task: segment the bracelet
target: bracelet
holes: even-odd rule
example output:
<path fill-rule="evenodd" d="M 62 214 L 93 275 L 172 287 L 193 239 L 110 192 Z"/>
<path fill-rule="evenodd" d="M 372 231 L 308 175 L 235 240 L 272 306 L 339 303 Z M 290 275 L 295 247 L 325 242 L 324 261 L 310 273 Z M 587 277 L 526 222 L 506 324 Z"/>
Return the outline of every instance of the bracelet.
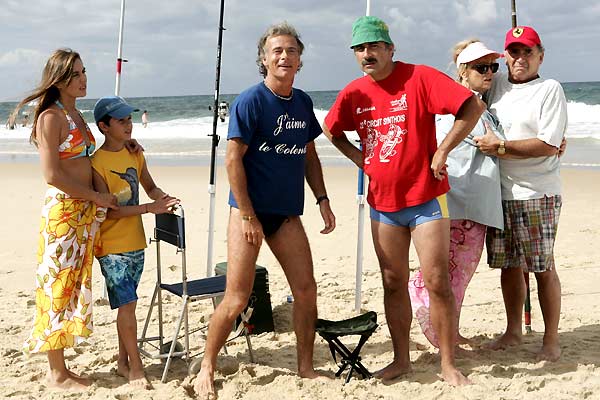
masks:
<path fill-rule="evenodd" d="M 316 200 L 316 204 L 319 205 L 322 201 L 327 200 L 329 201 L 329 199 L 327 195 L 321 195 L 323 196 L 319 196 Z"/>
<path fill-rule="evenodd" d="M 241 217 L 243 221 L 251 221 L 255 219 L 257 217 L 250 215 L 242 215 Z"/>

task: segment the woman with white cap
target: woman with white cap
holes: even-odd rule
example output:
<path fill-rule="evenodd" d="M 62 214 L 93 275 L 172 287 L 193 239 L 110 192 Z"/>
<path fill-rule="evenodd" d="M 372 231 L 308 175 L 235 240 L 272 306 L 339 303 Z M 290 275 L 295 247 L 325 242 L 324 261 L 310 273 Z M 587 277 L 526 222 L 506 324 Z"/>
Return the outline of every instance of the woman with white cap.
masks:
<path fill-rule="evenodd" d="M 452 289 L 456 300 L 457 318 L 459 318 L 465 292 L 479 262 L 483 250 L 486 228 L 492 226 L 502 229 L 503 225 L 499 167 L 496 157 L 483 155 L 472 138 L 492 133 L 496 135 L 502 140 L 504 136 L 496 117 L 486 110 L 473 130 L 465 139 L 450 152 L 447 161 L 447 171 L 451 190 L 447 193 L 447 198 L 451 221 L 451 238 L 449 260 L 449 271 Z M 490 89 L 494 74 L 500 66 L 496 61 L 502 54 L 489 49 L 476 38 L 458 42 L 453 48 L 452 53 L 458 72 L 457 81 L 480 96 Z M 437 337 L 430 320 L 429 305 L 429 297 L 420 270 L 408 281 L 412 307 L 426 337 L 435 347 L 439 347 Z M 436 129 L 438 144 L 442 141 L 454 123 L 454 115 L 439 115 L 436 121 Z M 468 344 L 471 342 L 457 332 L 457 344 Z"/>

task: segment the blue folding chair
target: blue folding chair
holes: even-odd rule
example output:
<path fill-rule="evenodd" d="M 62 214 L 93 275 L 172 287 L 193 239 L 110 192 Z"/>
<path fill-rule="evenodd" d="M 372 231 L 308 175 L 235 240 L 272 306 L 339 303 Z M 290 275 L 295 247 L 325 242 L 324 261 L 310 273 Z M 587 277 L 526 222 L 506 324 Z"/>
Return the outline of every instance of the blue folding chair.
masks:
<path fill-rule="evenodd" d="M 194 363 L 190 363 L 192 358 L 189 343 L 190 334 L 200 331 L 206 331 L 208 324 L 190 330 L 188 318 L 188 307 L 191 302 L 207 299 L 212 299 L 214 308 L 216 298 L 224 295 L 226 284 L 226 275 L 221 275 L 188 281 L 186 263 L 185 222 L 183 207 L 179 206 L 175 214 L 157 214 L 154 236 L 150 241 L 156 243 L 157 257 L 157 277 L 156 284 L 141 336 L 138 340 L 140 353 L 147 357 L 155 359 L 166 359 L 161 382 L 165 382 L 171 362 L 175 358 L 184 358 L 188 366 L 188 372 L 193 373 Z M 161 265 L 161 246 L 162 242 L 175 246 L 181 257 L 181 269 L 182 273 L 180 282 L 169 284 L 162 282 Z M 164 334 L 163 319 L 163 305 L 162 296 L 164 290 L 181 299 L 181 306 L 175 329 L 168 342 Z M 254 362 L 252 348 L 248 330 L 246 326 L 252 314 L 252 308 L 249 308 L 240 315 L 242 322 L 228 340 L 228 342 L 240 336 L 245 335 L 251 362 Z M 158 311 L 158 336 L 151 337 L 147 336 L 149 326 L 155 305 Z M 152 346 L 155 352 L 146 350 L 146 345 Z M 183 345 L 177 340 L 183 338 Z"/>

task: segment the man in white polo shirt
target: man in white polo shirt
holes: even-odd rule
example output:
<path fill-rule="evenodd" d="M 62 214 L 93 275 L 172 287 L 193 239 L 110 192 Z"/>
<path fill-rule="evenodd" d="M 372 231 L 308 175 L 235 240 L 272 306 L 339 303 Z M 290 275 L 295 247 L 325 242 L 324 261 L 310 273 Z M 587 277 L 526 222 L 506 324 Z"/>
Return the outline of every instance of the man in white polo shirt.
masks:
<path fill-rule="evenodd" d="M 507 317 L 507 331 L 489 346 L 493 349 L 503 349 L 508 346 L 521 344 L 522 339 L 522 312 L 526 294 L 523 271 L 535 273 L 545 328 L 543 343 L 538 359 L 557 361 L 561 352 L 559 344 L 558 329 L 561 305 L 561 286 L 555 267 L 553 249 L 562 202 L 561 194 L 559 150 L 567 125 L 567 105 L 563 90 L 558 81 L 540 78 L 538 72 L 544 58 L 544 49 L 537 33 L 532 27 L 522 26 L 507 31 L 505 43 L 505 57 L 509 72 L 507 77 L 496 78 L 487 98 L 491 112 L 497 116 L 504 129 L 506 141 L 490 135 L 476 140 L 482 152 L 500 156 L 500 167 L 505 231 L 489 228 L 487 238 L 488 262 L 491 268 L 501 268 L 501 283 Z"/>

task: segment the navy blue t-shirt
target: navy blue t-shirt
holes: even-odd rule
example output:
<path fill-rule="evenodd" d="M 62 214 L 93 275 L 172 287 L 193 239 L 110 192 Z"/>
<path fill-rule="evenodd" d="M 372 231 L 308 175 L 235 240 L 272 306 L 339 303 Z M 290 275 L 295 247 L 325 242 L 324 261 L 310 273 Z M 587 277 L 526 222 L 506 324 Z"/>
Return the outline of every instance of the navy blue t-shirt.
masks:
<path fill-rule="evenodd" d="M 287 100 L 276 97 L 262 82 L 242 92 L 235 100 L 231 108 L 228 134 L 227 139 L 240 138 L 248 147 L 243 159 L 247 180 L 248 192 L 255 212 L 283 215 L 302 215 L 304 202 L 305 159 L 307 144 L 321 134 L 322 130 L 314 114 L 312 101 L 308 95 L 302 91 L 294 88 L 291 99 Z M 228 203 L 233 207 L 239 208 L 231 190 Z"/>

